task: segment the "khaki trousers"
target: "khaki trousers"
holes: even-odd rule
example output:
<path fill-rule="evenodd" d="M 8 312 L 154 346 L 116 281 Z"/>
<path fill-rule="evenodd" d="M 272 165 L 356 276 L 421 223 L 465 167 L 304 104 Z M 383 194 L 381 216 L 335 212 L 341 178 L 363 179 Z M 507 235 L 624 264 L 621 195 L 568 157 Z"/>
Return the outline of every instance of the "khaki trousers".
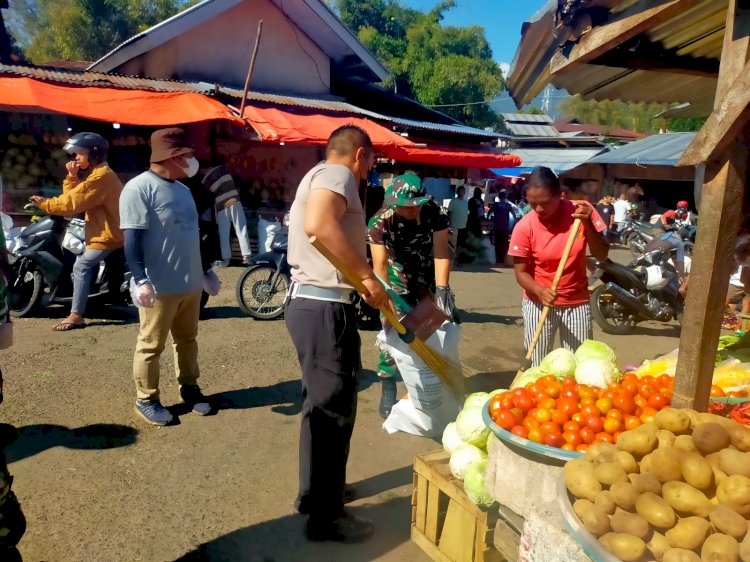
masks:
<path fill-rule="evenodd" d="M 193 293 L 183 294 L 157 295 L 152 308 L 139 308 L 140 328 L 134 357 L 133 370 L 138 399 L 147 400 L 159 400 L 160 357 L 165 347 L 168 334 L 172 335 L 177 380 L 180 385 L 195 385 L 199 376 L 197 336 L 200 310 L 201 289 Z"/>

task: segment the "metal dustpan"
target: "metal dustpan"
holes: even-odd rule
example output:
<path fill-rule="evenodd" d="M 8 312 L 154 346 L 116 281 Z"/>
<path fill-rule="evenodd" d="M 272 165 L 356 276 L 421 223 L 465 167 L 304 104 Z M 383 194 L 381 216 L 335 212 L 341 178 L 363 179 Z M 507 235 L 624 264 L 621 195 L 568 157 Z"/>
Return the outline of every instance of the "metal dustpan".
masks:
<path fill-rule="evenodd" d="M 435 304 L 432 298 L 428 297 L 422 300 L 401 319 L 402 324 L 415 334 L 420 340 L 425 341 L 431 337 L 435 332 L 449 317 L 439 308 Z"/>

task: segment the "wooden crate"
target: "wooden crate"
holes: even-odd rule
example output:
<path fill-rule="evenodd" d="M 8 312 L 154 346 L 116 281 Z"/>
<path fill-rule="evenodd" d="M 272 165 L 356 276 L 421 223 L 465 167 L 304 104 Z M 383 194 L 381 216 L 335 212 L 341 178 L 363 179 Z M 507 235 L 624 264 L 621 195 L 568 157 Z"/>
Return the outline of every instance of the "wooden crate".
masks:
<path fill-rule="evenodd" d="M 450 456 L 447 452 L 440 450 L 415 457 L 414 466 L 414 489 L 412 499 L 412 523 L 411 532 L 412 540 L 434 560 L 440 562 L 500 562 L 504 559 L 493 546 L 493 533 L 498 516 L 496 510 L 485 511 L 470 501 L 463 490 L 463 483 L 452 475 L 448 464 Z"/>

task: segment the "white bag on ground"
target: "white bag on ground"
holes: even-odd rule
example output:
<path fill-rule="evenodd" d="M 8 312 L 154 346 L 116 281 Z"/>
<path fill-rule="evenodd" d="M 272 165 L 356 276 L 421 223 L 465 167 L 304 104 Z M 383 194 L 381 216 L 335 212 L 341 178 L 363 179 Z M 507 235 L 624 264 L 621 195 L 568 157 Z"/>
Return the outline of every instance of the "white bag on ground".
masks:
<path fill-rule="evenodd" d="M 390 433 L 401 431 L 419 436 L 434 437 L 441 436 L 447 424 L 455 420 L 463 404 L 456 399 L 437 377 L 398 335 L 395 329 L 391 329 L 386 336 L 382 330 L 378 337 L 378 342 L 385 342 L 391 355 L 394 359 L 407 389 L 408 398 L 397 402 L 383 426 Z M 457 363 L 459 362 L 459 345 L 461 330 L 459 325 L 446 321 L 426 342 L 429 346 Z"/>

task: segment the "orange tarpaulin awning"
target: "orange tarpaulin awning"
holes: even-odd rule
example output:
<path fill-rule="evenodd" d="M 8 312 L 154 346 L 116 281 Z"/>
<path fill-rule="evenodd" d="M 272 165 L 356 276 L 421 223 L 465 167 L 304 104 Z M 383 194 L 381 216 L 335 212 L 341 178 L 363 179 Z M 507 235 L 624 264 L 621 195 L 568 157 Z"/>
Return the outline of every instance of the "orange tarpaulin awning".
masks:
<path fill-rule="evenodd" d="M 150 126 L 174 125 L 216 119 L 227 119 L 242 123 L 225 105 L 202 94 L 189 92 L 157 92 L 141 90 L 129 90 L 110 88 L 61 86 L 24 77 L 0 77 L 0 106 L 41 109 L 88 119 L 133 125 Z"/>
<path fill-rule="evenodd" d="M 519 157 L 507 154 L 439 147 L 426 147 L 418 145 L 383 126 L 373 121 L 361 118 L 344 116 L 338 117 L 319 114 L 297 114 L 274 108 L 261 108 L 249 106 L 244 109 L 244 116 L 252 127 L 256 130 L 262 141 L 271 142 L 300 143 L 318 145 L 325 144 L 329 136 L 336 128 L 348 124 L 356 125 L 368 132 L 376 149 L 387 158 L 409 162 L 453 167 L 484 168 L 511 167 L 520 165 L 521 161 Z"/>

